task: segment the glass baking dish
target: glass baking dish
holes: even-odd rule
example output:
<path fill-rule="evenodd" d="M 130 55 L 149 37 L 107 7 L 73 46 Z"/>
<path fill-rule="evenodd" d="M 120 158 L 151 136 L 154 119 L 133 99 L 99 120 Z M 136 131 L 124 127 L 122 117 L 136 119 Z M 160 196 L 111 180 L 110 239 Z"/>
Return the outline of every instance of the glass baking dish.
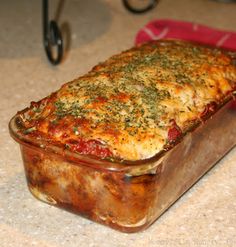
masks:
<path fill-rule="evenodd" d="M 31 138 L 21 134 L 20 130 L 21 126 L 19 121 L 21 112 L 12 118 L 9 124 L 10 132 L 13 138 L 20 144 L 28 187 L 31 193 L 40 200 L 75 213 L 123 232 L 135 232 L 145 229 L 151 224 L 208 170 L 231 149 L 236 145 L 236 123 L 235 118 L 236 114 L 232 97 L 229 101 L 221 106 L 214 115 L 202 121 L 192 128 L 180 141 L 170 148 L 161 152 L 152 158 L 135 162 L 123 161 L 124 162 L 102 160 L 86 155 L 77 154 L 58 146 L 54 146 L 48 142 Z"/>

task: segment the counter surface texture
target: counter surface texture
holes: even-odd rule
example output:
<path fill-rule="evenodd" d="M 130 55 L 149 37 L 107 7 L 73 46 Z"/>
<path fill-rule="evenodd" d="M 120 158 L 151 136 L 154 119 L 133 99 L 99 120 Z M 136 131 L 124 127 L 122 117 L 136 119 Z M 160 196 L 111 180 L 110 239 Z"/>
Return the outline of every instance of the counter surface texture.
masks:
<path fill-rule="evenodd" d="M 22 0 L 22 1 L 13 0 L 0 2 L 0 20 L 1 24 L 0 41 L 0 74 L 1 78 L 0 105 L 0 247 L 9 247 L 38 246 L 43 247 L 126 247 L 189 246 L 236 246 L 236 147 L 232 150 L 205 175 L 149 228 L 145 231 L 132 234 L 121 233 L 83 218 L 36 200 L 29 192 L 27 188 L 19 146 L 10 138 L 8 130 L 8 123 L 10 119 L 17 111 L 29 106 L 30 101 L 36 101 L 56 90 L 64 83 L 86 73 L 91 67 L 113 55 L 133 46 L 136 32 L 148 22 L 155 19 L 172 19 L 195 22 L 231 31 L 236 31 L 236 3 L 224 3 L 208 0 L 191 1 L 187 0 L 162 0 L 153 11 L 142 15 L 133 15 L 124 8 L 121 0 L 58 1 L 54 0 L 50 1 L 50 17 L 57 17 L 65 35 L 66 56 L 62 64 L 56 67 L 50 65 L 46 58 L 42 44 L 41 15 L 41 1 Z M 57 8 L 60 1 L 62 8 Z"/>

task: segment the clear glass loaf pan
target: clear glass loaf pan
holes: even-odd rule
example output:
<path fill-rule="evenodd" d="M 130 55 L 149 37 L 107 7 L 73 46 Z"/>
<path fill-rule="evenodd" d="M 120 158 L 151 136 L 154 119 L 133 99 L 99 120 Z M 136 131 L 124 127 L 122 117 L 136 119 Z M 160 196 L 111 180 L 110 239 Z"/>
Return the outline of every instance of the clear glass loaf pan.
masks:
<path fill-rule="evenodd" d="M 236 144 L 236 111 L 232 106 L 232 99 L 217 110 L 213 116 L 201 122 L 182 138 L 181 141 L 168 150 L 163 151 L 151 159 L 134 162 L 114 162 L 96 159 L 84 155 L 80 155 L 47 143 L 38 142 L 20 134 L 19 113 L 11 119 L 9 126 L 12 137 L 20 144 L 28 186 L 31 193 L 40 200 L 75 213 L 123 232 L 135 232 L 145 229 L 150 225 L 173 203 Z"/>

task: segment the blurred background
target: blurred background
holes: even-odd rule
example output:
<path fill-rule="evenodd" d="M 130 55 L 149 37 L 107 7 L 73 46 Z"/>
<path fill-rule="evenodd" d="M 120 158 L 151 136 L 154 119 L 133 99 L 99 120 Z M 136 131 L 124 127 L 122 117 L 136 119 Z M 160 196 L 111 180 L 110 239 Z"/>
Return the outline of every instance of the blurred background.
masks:
<path fill-rule="evenodd" d="M 51 66 L 46 57 L 43 45 L 42 12 L 42 1 L 18 0 L 0 1 L 0 19 L 1 23 L 0 42 L 0 65 L 5 64 L 1 75 L 9 75 L 14 69 L 14 74 L 20 81 L 22 78 L 21 86 L 29 80 L 35 82 L 31 83 L 38 89 L 39 98 L 54 89 L 55 90 L 62 82 L 70 80 L 85 72 L 98 62 L 103 60 L 113 54 L 130 47 L 134 44 L 136 33 L 148 22 L 155 19 L 167 19 L 191 21 L 231 31 L 234 31 L 236 26 L 236 3 L 223 3 L 227 1 L 199 0 L 160 0 L 156 6 L 151 10 L 141 15 L 133 14 L 124 7 L 122 0 L 49 0 L 49 20 L 55 19 L 62 33 L 64 44 L 64 59 L 60 66 L 56 67 Z M 133 6 L 141 6 L 153 1 L 147 0 L 127 0 Z M 41 93 L 41 86 L 44 81 L 48 82 L 48 88 Z M 7 79 L 15 83 L 12 77 Z M 1 71 L 3 66 L 0 66 Z"/>

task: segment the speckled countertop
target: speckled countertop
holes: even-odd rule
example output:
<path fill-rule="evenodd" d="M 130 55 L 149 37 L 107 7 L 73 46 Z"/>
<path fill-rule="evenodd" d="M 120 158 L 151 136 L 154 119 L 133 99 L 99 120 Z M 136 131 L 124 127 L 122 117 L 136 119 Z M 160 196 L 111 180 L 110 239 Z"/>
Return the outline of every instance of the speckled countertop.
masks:
<path fill-rule="evenodd" d="M 41 41 L 41 1 L 22 0 L 0 1 L 0 21 L 1 25 L 0 38 L 0 180 L 0 247 L 38 246 L 43 247 L 82 247 L 93 246 L 100 247 L 175 246 L 236 246 L 236 149 L 233 150 L 212 169 L 193 187 L 183 196 L 157 221 L 146 231 L 134 234 L 126 234 L 115 231 L 80 217 L 40 202 L 29 193 L 26 185 L 19 147 L 10 137 L 8 133 L 8 121 L 17 111 L 27 106 L 30 101 L 40 99 L 56 89 L 63 83 L 83 74 L 94 65 L 113 54 L 132 46 L 136 31 L 151 19 L 158 18 L 172 18 L 182 20 L 194 21 L 220 28 L 236 31 L 236 4 L 225 4 L 207 0 L 198 0 L 194 1 L 186 0 L 162 0 L 155 10 L 145 15 L 135 16 L 126 11 L 119 0 L 86 0 L 65 1 L 59 19 L 65 33 L 70 34 L 72 40 L 67 40 L 66 45 L 69 49 L 65 61 L 58 67 L 51 66 L 46 60 Z M 55 10 L 59 1 L 51 0 L 51 8 Z"/>

